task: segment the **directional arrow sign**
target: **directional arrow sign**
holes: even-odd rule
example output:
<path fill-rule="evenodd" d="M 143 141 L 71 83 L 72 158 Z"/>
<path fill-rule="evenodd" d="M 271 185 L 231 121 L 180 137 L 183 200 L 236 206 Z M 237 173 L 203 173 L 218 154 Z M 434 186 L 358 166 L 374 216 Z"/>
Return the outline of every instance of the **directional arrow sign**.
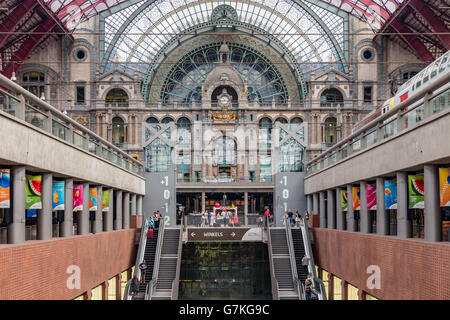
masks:
<path fill-rule="evenodd" d="M 232 237 L 235 237 L 236 234 L 233 232 L 231 234 Z"/>
<path fill-rule="evenodd" d="M 193 237 L 196 235 L 193 231 L 191 234 L 192 238 Z"/>

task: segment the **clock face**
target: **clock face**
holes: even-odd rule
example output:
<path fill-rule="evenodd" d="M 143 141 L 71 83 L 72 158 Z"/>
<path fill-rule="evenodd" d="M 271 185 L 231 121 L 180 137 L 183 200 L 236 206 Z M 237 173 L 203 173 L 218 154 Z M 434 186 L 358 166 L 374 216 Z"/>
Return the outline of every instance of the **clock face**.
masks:
<path fill-rule="evenodd" d="M 229 98 L 226 96 L 222 96 L 220 99 L 220 103 L 223 105 L 227 104 L 229 102 Z"/>

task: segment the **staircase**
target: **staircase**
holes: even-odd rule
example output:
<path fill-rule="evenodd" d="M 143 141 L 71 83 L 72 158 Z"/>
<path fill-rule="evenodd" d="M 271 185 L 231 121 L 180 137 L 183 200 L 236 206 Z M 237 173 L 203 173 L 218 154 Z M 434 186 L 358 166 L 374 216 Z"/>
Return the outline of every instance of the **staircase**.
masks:
<path fill-rule="evenodd" d="M 151 295 L 151 300 L 171 300 L 173 288 L 177 290 L 178 286 L 173 287 L 174 285 L 174 280 L 178 278 L 177 273 L 179 270 L 178 265 L 180 240 L 180 229 L 176 228 L 173 229 L 167 228 L 164 231 L 163 240 L 157 276 L 156 286 Z"/>
<path fill-rule="evenodd" d="M 270 228 L 269 230 L 270 244 L 269 249 L 271 252 L 272 265 L 275 278 L 278 284 L 278 298 L 281 300 L 293 299 L 298 301 L 299 296 L 294 283 L 291 266 L 288 243 L 287 244 L 286 229 L 284 228 Z"/>
<path fill-rule="evenodd" d="M 305 281 L 307 277 L 308 272 L 307 271 L 307 267 L 302 265 L 302 260 L 305 255 L 305 251 L 304 244 L 302 236 L 302 232 L 301 229 L 297 228 L 292 228 L 291 230 L 294 249 L 297 272 L 299 280 L 304 284 Z"/>

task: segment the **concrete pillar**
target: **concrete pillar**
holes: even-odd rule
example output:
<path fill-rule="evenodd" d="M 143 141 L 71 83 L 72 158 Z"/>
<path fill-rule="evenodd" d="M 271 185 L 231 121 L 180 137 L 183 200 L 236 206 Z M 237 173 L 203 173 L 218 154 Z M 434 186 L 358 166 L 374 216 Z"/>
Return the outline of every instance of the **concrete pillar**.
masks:
<path fill-rule="evenodd" d="M 244 221 L 245 225 L 248 225 L 248 192 L 244 192 Z"/>
<path fill-rule="evenodd" d="M 311 194 L 306 196 L 307 204 L 307 209 L 308 213 L 312 213 L 311 212 L 313 209 L 313 202 L 312 204 L 313 200 L 313 196 Z"/>
<path fill-rule="evenodd" d="M 114 221 L 114 230 L 119 230 L 123 229 L 123 221 L 122 217 L 123 217 L 122 211 L 123 207 L 122 192 L 121 190 L 117 190 L 115 193 L 116 201 L 116 218 Z"/>
<path fill-rule="evenodd" d="M 319 195 L 318 193 L 314 193 L 313 196 L 313 214 L 319 214 Z"/>
<path fill-rule="evenodd" d="M 377 205 L 376 203 L 377 209 L 377 235 L 389 235 L 389 218 L 386 212 L 385 207 L 385 203 L 384 182 L 384 178 L 378 177 L 376 180 L 376 191 Z"/>
<path fill-rule="evenodd" d="M 369 214 L 367 207 L 367 182 L 365 181 L 361 181 L 360 184 L 360 232 L 363 233 L 370 233 L 371 229 L 370 223 Z"/>
<path fill-rule="evenodd" d="M 123 195 L 123 203 L 122 201 L 123 207 L 122 211 L 123 219 L 122 221 L 123 225 L 123 229 L 129 229 L 130 227 L 130 196 L 129 192 L 124 192 Z"/>
<path fill-rule="evenodd" d="M 65 199 L 64 216 L 64 220 L 60 226 L 60 237 L 69 237 L 73 236 L 73 205 L 69 205 L 73 203 L 73 178 L 65 179 Z"/>
<path fill-rule="evenodd" d="M 341 194 L 342 188 L 338 187 L 336 190 L 335 198 L 336 200 L 336 226 L 337 230 L 344 230 L 344 223 L 343 218 L 344 218 L 341 205 Z"/>
<path fill-rule="evenodd" d="M 355 232 L 356 228 L 356 223 L 355 223 L 352 199 L 352 185 L 347 185 L 348 200 L 347 217 L 347 230 L 350 231 Z"/>
<path fill-rule="evenodd" d="M 37 240 L 47 240 L 52 239 L 52 187 L 53 177 L 52 173 L 45 173 L 42 177 L 42 209 L 39 213 L 37 219 Z"/>
<path fill-rule="evenodd" d="M 130 195 L 131 205 L 131 210 L 130 215 L 136 215 L 136 194 L 132 194 Z"/>
<path fill-rule="evenodd" d="M 8 231 L 7 235 L 8 239 L 8 244 L 19 244 L 25 242 L 25 181 L 25 175 L 26 173 L 25 166 L 12 167 L 12 188 L 11 192 L 12 198 L 12 210 L 13 214 L 12 221 L 8 226 Z"/>
<path fill-rule="evenodd" d="M 141 215 L 144 216 L 142 205 L 143 201 L 143 197 L 142 195 L 138 195 L 137 198 L 137 215 Z"/>
<path fill-rule="evenodd" d="M 102 197 L 103 187 L 98 185 L 97 190 L 97 209 L 95 212 L 95 219 L 92 230 L 93 234 L 97 234 L 103 232 L 103 213 L 102 208 L 103 210 L 102 201 Z"/>
<path fill-rule="evenodd" d="M 408 178 L 406 172 L 398 172 L 396 176 L 397 178 L 397 197 L 398 201 L 397 218 L 397 236 L 401 238 L 411 238 L 411 223 L 408 219 Z"/>
<path fill-rule="evenodd" d="M 82 210 L 79 214 L 78 225 L 78 234 L 81 235 L 85 235 L 89 233 L 89 183 L 83 183 L 83 206 Z"/>
<path fill-rule="evenodd" d="M 205 204 L 206 198 L 206 194 L 207 193 L 203 192 L 201 194 L 201 208 L 202 206 L 201 212 L 204 213 L 206 209 L 206 202 Z"/>
<path fill-rule="evenodd" d="M 436 242 L 441 241 L 442 237 L 442 228 L 440 203 L 439 182 L 439 171 L 437 165 L 425 165 L 424 168 L 424 239 L 427 241 L 431 241 Z"/>
<path fill-rule="evenodd" d="M 113 209 L 114 203 L 113 202 L 114 197 L 114 193 L 113 189 L 109 189 L 109 210 L 104 212 L 103 213 L 103 230 L 106 232 L 112 231 L 113 229 L 113 213 L 114 207 Z"/>
<path fill-rule="evenodd" d="M 325 205 L 325 192 L 320 192 L 319 195 L 319 204 L 320 210 L 319 208 L 320 214 L 320 228 L 326 228 L 327 226 L 327 222 L 326 211 L 327 209 Z"/>
<path fill-rule="evenodd" d="M 335 190 L 328 190 L 327 193 L 327 228 L 332 229 L 336 229 L 336 202 L 335 197 L 336 193 Z"/>

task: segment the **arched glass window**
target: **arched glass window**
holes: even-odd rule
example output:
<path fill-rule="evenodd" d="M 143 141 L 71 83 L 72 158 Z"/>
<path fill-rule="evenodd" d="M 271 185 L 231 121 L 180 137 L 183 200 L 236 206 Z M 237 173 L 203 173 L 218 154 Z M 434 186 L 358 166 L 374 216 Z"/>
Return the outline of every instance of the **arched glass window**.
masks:
<path fill-rule="evenodd" d="M 337 141 L 337 122 L 336 118 L 332 117 L 331 117 L 326 120 L 324 124 L 325 128 L 325 143 L 328 145 L 332 145 L 336 143 Z"/>
<path fill-rule="evenodd" d="M 269 149 L 271 148 L 271 144 L 272 122 L 270 118 L 264 117 L 259 122 L 259 148 L 262 149 Z"/>
<path fill-rule="evenodd" d="M 280 117 L 276 119 L 275 122 L 276 124 L 277 122 L 285 124 L 289 122 L 284 118 Z"/>
<path fill-rule="evenodd" d="M 177 122 L 178 134 L 178 143 L 184 145 L 190 145 L 191 141 L 191 124 L 189 119 L 185 117 L 181 117 Z"/>
<path fill-rule="evenodd" d="M 224 165 L 237 166 L 237 145 L 235 141 L 229 137 L 223 136 L 219 138 L 214 142 L 213 161 L 213 165 Z"/>
<path fill-rule="evenodd" d="M 303 120 L 299 117 L 293 117 L 295 118 L 291 119 L 290 123 L 293 124 L 299 124 L 303 123 Z"/>
<path fill-rule="evenodd" d="M 24 88 L 40 98 L 45 96 L 45 74 L 40 72 L 36 72 L 32 71 L 33 72 L 27 72 L 22 75 L 22 85 Z"/>
<path fill-rule="evenodd" d="M 280 148 L 279 160 L 280 162 L 280 172 L 296 172 L 303 171 L 303 165 L 304 149 L 299 142 L 297 142 L 294 138 L 290 138 L 288 142 L 284 143 Z"/>
<path fill-rule="evenodd" d="M 148 117 L 146 120 L 146 122 L 150 124 L 154 124 L 159 123 L 158 119 L 154 117 Z"/>
<path fill-rule="evenodd" d="M 129 99 L 128 95 L 123 89 L 117 88 L 113 88 L 107 93 L 105 101 L 107 106 L 118 107 L 128 107 L 129 103 Z"/>
<path fill-rule="evenodd" d="M 321 103 L 321 107 L 336 107 L 339 105 L 343 106 L 342 105 L 344 100 L 341 92 L 335 88 L 329 88 L 331 89 L 326 89 L 321 95 L 320 99 Z"/>
<path fill-rule="evenodd" d="M 117 146 L 119 147 L 123 147 L 123 143 L 125 142 L 125 128 L 124 121 L 119 117 L 114 117 L 112 121 L 112 143 Z"/>
<path fill-rule="evenodd" d="M 161 121 L 161 123 L 166 124 L 172 122 L 174 122 L 174 119 L 170 117 L 164 117 Z"/>
<path fill-rule="evenodd" d="M 171 164 L 171 150 L 170 146 L 162 142 L 160 138 L 156 138 L 155 140 L 148 145 L 145 149 L 146 171 L 151 172 L 168 172 Z"/>

